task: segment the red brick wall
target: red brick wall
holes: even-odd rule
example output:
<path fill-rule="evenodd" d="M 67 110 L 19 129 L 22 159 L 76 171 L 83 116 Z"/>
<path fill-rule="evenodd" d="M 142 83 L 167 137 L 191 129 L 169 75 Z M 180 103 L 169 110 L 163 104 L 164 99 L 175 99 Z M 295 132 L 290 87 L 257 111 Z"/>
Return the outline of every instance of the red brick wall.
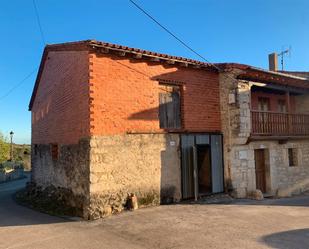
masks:
<path fill-rule="evenodd" d="M 63 52 L 49 52 L 48 57 L 46 61 L 32 109 L 32 144 L 47 144 L 51 143 L 70 144 L 77 143 L 80 138 L 89 136 L 89 87 L 88 82 L 89 74 L 88 51 L 76 51 L 74 52 L 67 51 Z"/>
<path fill-rule="evenodd" d="M 278 112 L 278 101 L 281 100 L 286 100 L 286 99 L 285 95 L 276 94 L 260 92 L 252 92 L 251 95 L 251 108 L 254 110 L 258 110 L 258 98 L 261 97 L 269 98 L 270 100 L 270 111 L 277 112 Z M 290 102 L 291 112 L 294 112 L 295 110 L 295 98 L 294 96 L 290 96 Z"/>
<path fill-rule="evenodd" d="M 184 82 L 182 96 L 183 128 L 189 131 L 219 131 L 221 128 L 220 120 L 219 95 L 219 88 L 218 73 L 203 70 L 181 67 L 177 67 L 165 64 L 140 60 L 130 60 L 125 57 L 120 57 L 113 55 L 89 54 L 90 66 L 91 126 L 91 134 L 95 135 L 116 134 L 128 132 L 155 132 L 160 131 L 158 118 L 159 90 L 158 81 L 152 79 L 157 78 Z"/>

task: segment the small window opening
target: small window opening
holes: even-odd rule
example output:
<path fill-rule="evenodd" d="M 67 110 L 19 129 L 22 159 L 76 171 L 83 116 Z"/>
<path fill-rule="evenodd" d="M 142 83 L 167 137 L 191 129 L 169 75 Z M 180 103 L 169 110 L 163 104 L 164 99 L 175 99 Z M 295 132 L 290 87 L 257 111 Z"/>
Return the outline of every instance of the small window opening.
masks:
<path fill-rule="evenodd" d="M 298 150 L 295 148 L 288 148 L 288 154 L 289 166 L 292 167 L 298 166 Z"/>
<path fill-rule="evenodd" d="M 58 144 L 51 144 L 51 150 L 52 160 L 58 160 Z"/>

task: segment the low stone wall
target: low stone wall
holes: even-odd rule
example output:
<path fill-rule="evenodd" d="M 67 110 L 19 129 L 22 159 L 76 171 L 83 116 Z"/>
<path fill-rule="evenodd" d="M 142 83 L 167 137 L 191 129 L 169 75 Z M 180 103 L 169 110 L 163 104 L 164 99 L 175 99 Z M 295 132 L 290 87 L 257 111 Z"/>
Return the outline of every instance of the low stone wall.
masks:
<path fill-rule="evenodd" d="M 24 177 L 24 169 L 20 168 L 21 169 L 17 168 L 19 169 L 13 169 L 9 171 L 4 171 L 6 170 L 0 171 L 0 183 L 3 182 L 14 180 L 20 179 Z"/>
<path fill-rule="evenodd" d="M 86 217 L 89 198 L 89 139 L 82 139 L 78 144 L 68 145 L 58 145 L 58 159 L 52 159 L 51 145 L 32 145 L 32 175 L 31 180 L 37 188 L 44 190 L 45 188 L 58 189 L 58 191 L 53 191 L 57 197 L 61 192 L 71 193 L 65 195 L 63 198 L 69 206 L 75 207 L 84 212 L 83 216 Z M 81 199 L 83 200 L 81 204 Z"/>
<path fill-rule="evenodd" d="M 110 214 L 119 212 L 125 208 L 126 203 L 129 194 L 134 193 L 137 197 L 139 206 L 157 205 L 161 203 L 166 203 L 180 200 L 181 196 L 181 177 L 179 143 L 179 134 L 127 134 L 122 135 L 93 137 L 90 142 L 91 149 L 90 156 L 90 199 L 89 218 L 92 219 L 102 217 Z"/>

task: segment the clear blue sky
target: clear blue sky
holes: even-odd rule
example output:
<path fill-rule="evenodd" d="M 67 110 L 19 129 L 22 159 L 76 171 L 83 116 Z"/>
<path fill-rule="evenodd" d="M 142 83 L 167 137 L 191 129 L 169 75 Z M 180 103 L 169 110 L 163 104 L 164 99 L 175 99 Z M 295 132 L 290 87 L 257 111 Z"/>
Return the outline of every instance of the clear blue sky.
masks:
<path fill-rule="evenodd" d="M 227 0 L 135 0 L 155 17 L 210 61 L 215 62 L 236 62 L 248 64 L 264 68 L 268 67 L 267 54 L 274 51 L 280 51 L 282 47 L 293 46 L 292 56 L 286 60 L 286 70 L 304 70 L 309 71 L 309 0 L 237 0 L 233 1 Z M 48 44 L 87 39 L 94 39 L 176 55 L 199 59 L 157 26 L 126 0 L 103 1 L 99 0 L 36 0 L 37 5 L 45 38 Z M 43 48 L 32 0 L 12 0 L 0 2 L 0 28 L 1 32 L 0 49 L 1 53 L 0 66 L 0 130 L 7 135 L 10 130 L 15 131 L 15 143 L 29 143 L 31 134 L 31 122 L 28 104 L 34 84 L 36 73 L 5 98 L 1 98 L 8 91 L 39 65 Z"/>

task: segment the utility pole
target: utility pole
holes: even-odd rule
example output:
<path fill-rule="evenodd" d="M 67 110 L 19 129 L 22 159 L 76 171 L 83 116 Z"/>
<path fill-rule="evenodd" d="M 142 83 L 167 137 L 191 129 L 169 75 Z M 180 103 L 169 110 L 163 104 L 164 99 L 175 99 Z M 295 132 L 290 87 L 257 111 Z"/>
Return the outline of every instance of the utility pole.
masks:
<path fill-rule="evenodd" d="M 14 133 L 12 130 L 10 133 L 10 161 L 13 161 L 13 137 Z"/>

